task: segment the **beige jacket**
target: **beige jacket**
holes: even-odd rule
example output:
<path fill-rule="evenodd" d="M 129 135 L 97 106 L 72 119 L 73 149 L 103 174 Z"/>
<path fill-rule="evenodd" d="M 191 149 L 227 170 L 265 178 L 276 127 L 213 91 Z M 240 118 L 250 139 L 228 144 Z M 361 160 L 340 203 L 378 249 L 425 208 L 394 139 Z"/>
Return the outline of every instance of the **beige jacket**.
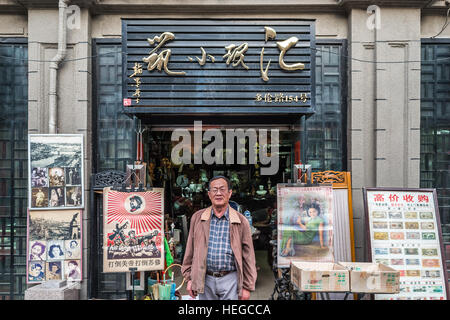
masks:
<path fill-rule="evenodd" d="M 192 280 L 191 289 L 200 293 L 204 293 L 204 289 L 206 269 L 206 261 L 208 245 L 211 212 L 212 206 L 198 211 L 191 217 L 190 227 L 182 269 L 183 276 L 187 281 Z M 232 250 L 234 254 L 238 276 L 238 295 L 242 296 L 242 287 L 249 291 L 254 291 L 257 275 L 254 250 L 250 226 L 245 216 L 244 216 L 229 206 L 230 236 L 230 241 Z"/>

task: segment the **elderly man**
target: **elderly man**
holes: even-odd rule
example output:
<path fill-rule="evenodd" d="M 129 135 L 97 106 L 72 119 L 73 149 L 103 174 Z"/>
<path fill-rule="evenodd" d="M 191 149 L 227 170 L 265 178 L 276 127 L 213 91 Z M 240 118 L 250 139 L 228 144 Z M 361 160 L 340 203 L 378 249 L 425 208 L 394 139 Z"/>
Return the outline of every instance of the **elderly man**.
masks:
<path fill-rule="evenodd" d="M 239 299 L 246 300 L 250 299 L 250 292 L 254 291 L 257 274 L 255 263 L 255 257 L 250 227 L 246 218 L 228 205 L 229 200 L 232 194 L 231 183 L 226 177 L 216 176 L 209 181 L 209 188 L 208 195 L 213 206 L 197 211 L 191 218 L 189 234 L 182 269 L 183 276 L 187 281 L 187 289 L 191 297 L 195 298 L 198 294 L 200 300 L 235 300 Z"/>

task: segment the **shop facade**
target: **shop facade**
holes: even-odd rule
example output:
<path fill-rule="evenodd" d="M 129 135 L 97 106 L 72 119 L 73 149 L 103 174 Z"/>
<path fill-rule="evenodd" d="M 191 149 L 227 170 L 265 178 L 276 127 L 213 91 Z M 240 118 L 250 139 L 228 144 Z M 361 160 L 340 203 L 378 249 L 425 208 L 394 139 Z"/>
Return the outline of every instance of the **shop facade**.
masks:
<path fill-rule="evenodd" d="M 202 170 L 209 179 L 216 174 L 235 175 L 238 181 L 247 180 L 236 201 L 255 211 L 270 207 L 270 188 L 292 178 L 292 165 L 299 160 L 312 166 L 313 171 L 350 171 L 352 179 L 353 217 L 356 261 L 365 261 L 366 254 L 362 187 L 417 187 L 437 188 L 445 249 L 449 257 L 449 179 L 448 172 L 449 124 L 450 82 L 450 28 L 440 32 L 447 12 L 444 1 L 381 1 L 368 12 L 369 1 L 314 1 L 304 5 L 300 1 L 279 5 L 269 5 L 265 2 L 226 2 L 218 7 L 196 2 L 189 4 L 176 1 L 164 4 L 158 2 L 72 1 L 74 11 L 68 15 L 67 61 L 61 65 L 58 76 L 58 134 L 84 134 L 84 159 L 85 185 L 82 298 L 122 298 L 126 296 L 125 277 L 121 274 L 102 274 L 101 269 L 101 197 L 95 193 L 93 177 L 106 171 L 126 172 L 126 165 L 136 161 L 136 131 L 143 128 L 144 161 L 154 160 L 154 186 L 181 189 L 166 191 L 172 197 L 183 193 L 183 187 L 202 178 Z M 141 110 L 132 100 L 135 112 L 125 115 L 124 98 L 138 98 L 124 84 L 124 70 L 131 70 L 135 61 L 126 59 L 134 53 L 124 45 L 124 21 L 140 21 L 147 25 L 163 19 L 167 25 L 154 32 L 171 31 L 166 26 L 184 25 L 179 32 L 195 41 L 196 51 L 185 52 L 195 61 L 185 59 L 184 66 L 190 63 L 195 75 L 188 77 L 187 86 L 199 80 L 201 70 L 195 57 L 201 57 L 200 47 L 206 44 L 196 26 L 206 21 L 221 21 L 224 31 L 234 24 L 250 27 L 256 21 L 263 25 L 272 21 L 287 25 L 286 35 L 296 26 L 307 23 L 314 27 L 306 69 L 310 71 L 308 87 L 304 91 L 312 109 L 283 115 L 265 101 L 266 112 L 251 106 L 238 114 L 232 110 L 227 114 L 211 110 L 232 105 L 252 89 L 244 88 L 238 97 L 224 89 L 221 104 L 200 106 L 209 111 L 193 112 L 194 105 L 180 111 L 141 111 L 151 107 L 151 98 Z M 3 157 L 1 235 L 1 295 L 3 299 L 21 299 L 26 289 L 27 163 L 27 134 L 48 133 L 49 103 L 49 62 L 57 52 L 58 10 L 56 1 L 7 1 L 0 1 L 0 40 L 2 80 L 3 131 L 2 135 Z M 173 130 L 183 128 L 193 131 L 194 121 L 202 121 L 203 131 L 214 128 L 225 134 L 227 129 L 278 129 L 280 133 L 280 166 L 276 174 L 257 177 L 258 167 L 254 165 L 206 165 L 202 162 L 183 168 L 188 180 L 177 183 L 178 171 L 169 179 L 164 159 L 170 159 L 173 144 L 171 137 Z M 242 67 L 230 81 L 238 86 L 246 86 L 250 81 Z M 174 92 L 161 82 L 156 92 L 161 100 Z M 223 77 L 227 69 L 217 66 L 208 71 L 212 79 Z M 246 62 L 259 67 L 261 47 L 256 54 L 247 54 Z M 205 206 L 206 200 L 189 193 L 192 208 Z M 171 107 L 190 97 L 178 89 L 179 96 L 166 104 Z M 168 68 L 180 72 L 175 47 Z M 202 101 L 210 101 L 195 88 L 186 93 Z M 268 195 L 264 205 L 257 196 L 260 184 Z M 288 87 L 289 82 L 274 73 L 273 79 Z M 254 31 L 249 29 L 247 39 L 237 30 L 241 40 L 251 41 Z M 222 48 L 216 55 L 219 60 L 227 51 Z M 252 92 L 252 102 L 256 101 L 257 91 Z M 272 58 L 272 68 L 279 61 Z M 214 103 L 221 99 L 212 96 Z M 267 65 L 269 54 L 262 65 Z M 132 63 L 127 69 L 123 63 Z"/>

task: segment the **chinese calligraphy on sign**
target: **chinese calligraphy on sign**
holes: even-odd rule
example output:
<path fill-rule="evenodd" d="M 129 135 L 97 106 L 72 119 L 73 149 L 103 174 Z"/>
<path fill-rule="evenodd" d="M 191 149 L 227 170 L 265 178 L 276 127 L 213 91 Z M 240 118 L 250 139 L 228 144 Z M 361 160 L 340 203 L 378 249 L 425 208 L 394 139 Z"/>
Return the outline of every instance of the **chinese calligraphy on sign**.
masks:
<path fill-rule="evenodd" d="M 148 63 L 147 70 L 152 72 L 155 68 L 160 71 L 164 68 L 165 73 L 171 76 L 186 75 L 184 71 L 178 72 L 172 71 L 168 69 L 168 65 L 171 54 L 171 49 L 162 50 L 158 55 L 155 51 L 159 49 L 167 42 L 175 39 L 175 35 L 170 32 L 163 32 L 160 36 L 156 36 L 152 39 L 148 38 L 147 40 L 151 46 L 156 42 L 160 43 L 150 52 L 148 57 L 143 58 L 144 62 Z M 244 61 L 246 53 L 249 47 L 249 43 L 243 43 L 239 45 L 231 44 L 224 47 L 227 52 L 222 58 L 226 60 L 226 64 L 235 67 L 240 65 L 244 68 L 248 70 L 249 68 Z M 283 41 L 277 42 L 277 46 L 280 50 L 279 59 L 279 64 L 282 69 L 291 71 L 304 69 L 305 65 L 303 63 L 285 64 L 284 57 L 288 50 L 295 46 L 299 39 L 296 37 L 291 37 Z M 260 56 L 260 62 L 261 78 L 265 81 L 269 81 L 268 72 L 271 63 L 270 59 L 267 66 L 263 71 L 263 64 L 264 48 L 262 48 Z M 214 56 L 207 54 L 204 48 L 200 47 L 202 58 L 195 57 L 201 66 L 206 65 L 206 58 L 208 57 L 214 64 L 215 60 Z M 272 28 L 268 27 L 264 27 L 265 33 L 265 39 L 266 43 L 270 39 L 275 39 L 276 35 L 276 31 Z M 134 73 L 129 77 L 132 77 L 138 74 L 142 74 L 142 66 L 135 64 Z M 188 57 L 189 61 L 193 62 L 194 58 Z M 138 65 L 140 68 L 140 73 L 136 72 Z"/>
<path fill-rule="evenodd" d="M 211 61 L 213 64 L 215 61 L 215 60 L 214 56 L 207 54 L 203 47 L 200 47 L 202 53 L 202 57 L 201 59 L 197 57 L 196 58 L 200 66 L 202 66 L 206 64 L 206 58 L 208 57 Z M 188 58 L 190 62 L 194 61 L 193 58 L 189 57 Z"/>
<path fill-rule="evenodd" d="M 135 63 L 133 68 L 133 72 L 131 76 L 129 77 L 134 79 L 136 89 L 133 95 L 133 97 L 137 97 L 136 98 L 135 102 L 138 104 L 140 100 L 139 99 L 141 91 L 140 90 L 141 79 L 140 77 L 132 78 L 135 77 L 137 75 L 142 75 L 143 70 L 142 69 L 142 65 L 138 63 Z"/>
<path fill-rule="evenodd" d="M 314 21 L 294 19 L 288 21 L 276 20 L 248 19 L 243 21 L 214 19 L 123 19 L 124 36 L 122 46 L 124 55 L 122 99 L 128 113 L 164 113 L 170 108 L 172 113 L 176 106 L 179 113 L 198 113 L 202 107 L 214 107 L 222 113 L 241 112 L 256 112 L 260 107 L 268 111 L 275 107 L 279 113 L 292 113 L 313 114 L 315 101 L 315 88 L 313 82 L 315 63 L 315 52 L 310 48 L 315 46 Z M 139 105 L 139 109 L 132 108 Z"/>
<path fill-rule="evenodd" d="M 171 76 L 182 75 L 186 74 L 184 71 L 180 72 L 175 72 L 168 69 L 168 65 L 169 59 L 171 55 L 171 49 L 165 49 L 158 54 L 154 52 L 161 48 L 166 42 L 175 39 L 175 35 L 170 32 L 163 32 L 160 36 L 156 36 L 151 39 L 147 39 L 150 45 L 153 45 L 155 42 L 160 43 L 148 54 L 150 55 L 142 60 L 148 64 L 147 68 L 149 72 L 156 68 L 159 72 L 164 68 L 165 73 Z"/>

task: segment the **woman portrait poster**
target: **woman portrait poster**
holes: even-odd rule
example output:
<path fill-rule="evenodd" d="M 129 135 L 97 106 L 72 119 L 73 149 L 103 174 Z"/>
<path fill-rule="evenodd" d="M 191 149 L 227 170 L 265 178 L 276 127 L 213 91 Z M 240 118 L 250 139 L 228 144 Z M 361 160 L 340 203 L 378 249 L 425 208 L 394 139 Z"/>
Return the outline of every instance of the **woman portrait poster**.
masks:
<path fill-rule="evenodd" d="M 330 262 L 334 261 L 333 250 L 333 194 L 332 187 L 299 187 L 280 184 L 277 186 L 278 198 L 278 268 L 284 268 L 289 267 L 291 261 L 311 261 Z"/>

